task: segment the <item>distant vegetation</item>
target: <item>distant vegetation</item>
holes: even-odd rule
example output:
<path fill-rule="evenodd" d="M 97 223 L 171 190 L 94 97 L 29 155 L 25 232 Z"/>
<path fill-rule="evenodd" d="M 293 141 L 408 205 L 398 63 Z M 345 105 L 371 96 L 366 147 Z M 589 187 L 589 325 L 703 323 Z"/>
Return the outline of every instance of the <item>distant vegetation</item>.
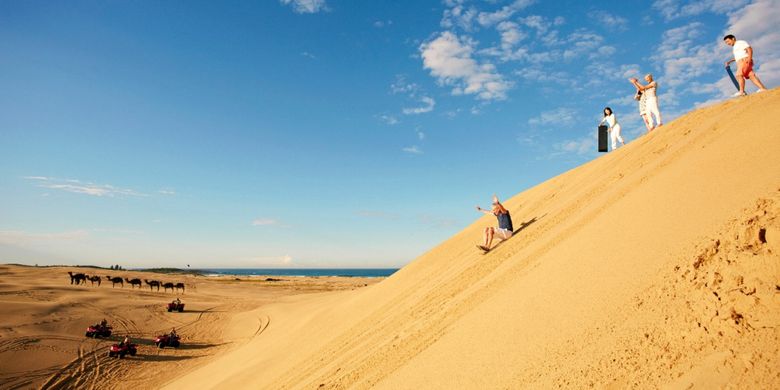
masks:
<path fill-rule="evenodd" d="M 206 275 L 206 272 L 201 270 L 193 269 L 168 268 L 167 268 L 150 268 L 146 269 L 134 269 L 134 271 L 138 271 L 158 273 L 169 274 L 190 274 L 198 276 L 202 276 Z"/>

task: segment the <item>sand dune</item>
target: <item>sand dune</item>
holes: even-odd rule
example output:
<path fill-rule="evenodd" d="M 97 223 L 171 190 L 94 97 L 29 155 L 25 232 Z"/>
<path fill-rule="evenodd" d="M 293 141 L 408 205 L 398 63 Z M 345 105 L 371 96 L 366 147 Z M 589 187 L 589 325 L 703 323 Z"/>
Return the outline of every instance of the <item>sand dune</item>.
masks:
<path fill-rule="evenodd" d="M 780 91 L 775 90 L 692 112 L 620 149 L 519 194 L 505 202 L 520 232 L 485 256 L 474 247 L 484 227 L 495 224 L 494 217 L 484 217 L 380 283 L 352 278 L 301 279 L 273 283 L 121 272 L 122 277 L 185 282 L 186 313 L 166 313 L 163 306 L 176 293 L 107 286 L 70 286 L 66 272 L 75 268 L 0 267 L 0 387 L 5 388 L 330 388 L 642 388 L 777 388 L 780 381 L 780 187 Z M 121 360 L 104 357 L 109 341 L 84 338 L 84 326 L 107 317 L 120 335 L 128 334 L 141 343 L 138 357 Z M 186 348 L 157 350 L 150 339 L 174 326 L 183 334 Z"/>
<path fill-rule="evenodd" d="M 381 283 L 355 292 L 331 294 L 300 302 L 268 304 L 252 314 L 270 318 L 270 326 L 258 337 L 168 384 L 167 388 L 371 388 L 406 389 L 429 388 L 544 388 L 548 387 L 647 388 L 710 388 L 729 384 L 749 388 L 773 388 L 780 382 L 780 220 L 780 91 L 776 90 L 697 110 L 622 148 L 512 197 L 506 204 L 521 232 L 485 256 L 474 248 L 483 228 L 496 222 L 487 215 Z"/>

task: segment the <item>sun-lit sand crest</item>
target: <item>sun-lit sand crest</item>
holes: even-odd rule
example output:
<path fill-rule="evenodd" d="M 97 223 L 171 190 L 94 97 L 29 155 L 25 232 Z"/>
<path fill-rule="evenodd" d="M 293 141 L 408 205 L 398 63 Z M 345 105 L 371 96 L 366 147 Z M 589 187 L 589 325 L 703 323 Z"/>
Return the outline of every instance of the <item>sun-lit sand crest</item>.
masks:
<path fill-rule="evenodd" d="M 731 384 L 741 388 L 772 388 L 780 381 L 780 184 L 780 93 L 776 90 L 696 110 L 621 148 L 528 190 L 504 202 L 521 231 L 485 256 L 474 248 L 483 227 L 495 222 L 486 216 L 378 284 L 345 284 L 335 291 L 299 295 L 262 293 L 263 289 L 247 290 L 242 283 L 184 281 L 195 286 L 183 296 L 203 309 L 183 320 L 206 346 L 159 355 L 156 359 L 121 362 L 88 355 L 92 341 L 80 341 L 83 330 L 72 317 L 93 316 L 109 307 L 128 328 L 149 327 L 160 318 L 155 307 L 128 289 L 121 296 L 105 286 L 88 302 L 63 280 L 51 278 L 35 283 L 38 288 L 17 297 L 4 293 L 3 318 L 14 317 L 14 323 L 40 321 L 35 331 L 44 334 L 71 331 L 49 321 L 70 324 L 79 355 L 66 365 L 72 382 L 84 386 L 195 388 L 548 388 L 552 387 L 643 388 L 715 388 Z M 1 355 L 11 348 L 36 348 L 33 334 L 16 334 L 4 324 Z M 12 291 L 19 278 L 9 283 L 9 274 L 23 273 L 32 278 L 37 270 L 6 268 L 1 291 Z M 32 372 L 45 383 L 62 374 L 61 365 Z M 135 308 L 129 314 L 116 309 L 123 304 Z"/>

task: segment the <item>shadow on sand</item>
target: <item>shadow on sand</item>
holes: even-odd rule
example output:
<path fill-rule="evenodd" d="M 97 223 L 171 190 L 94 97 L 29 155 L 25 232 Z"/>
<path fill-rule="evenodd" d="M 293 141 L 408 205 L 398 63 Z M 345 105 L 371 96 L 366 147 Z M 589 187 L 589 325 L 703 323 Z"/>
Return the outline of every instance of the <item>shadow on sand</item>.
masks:
<path fill-rule="evenodd" d="M 544 218 L 548 214 L 545 214 L 540 217 L 535 217 L 527 221 L 522 222 L 519 227 L 514 230 L 512 235 L 509 239 L 505 240 L 500 240 L 490 249 L 490 253 L 491 252 L 500 246 L 505 242 L 511 240 L 516 237 L 519 233 L 527 228 L 536 222 L 540 219 Z"/>
<path fill-rule="evenodd" d="M 178 348 L 178 349 L 183 350 L 193 350 L 204 349 L 221 346 L 226 344 L 228 343 L 219 343 L 215 344 L 207 343 L 182 343 Z"/>

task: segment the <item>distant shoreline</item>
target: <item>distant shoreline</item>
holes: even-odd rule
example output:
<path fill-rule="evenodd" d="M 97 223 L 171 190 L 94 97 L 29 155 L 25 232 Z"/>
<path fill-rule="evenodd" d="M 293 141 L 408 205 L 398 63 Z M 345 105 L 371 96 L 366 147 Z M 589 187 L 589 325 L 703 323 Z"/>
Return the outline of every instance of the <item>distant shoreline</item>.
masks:
<path fill-rule="evenodd" d="M 400 268 L 212 268 L 197 270 L 207 276 L 275 276 L 298 277 L 388 277 L 395 273 Z"/>
<path fill-rule="evenodd" d="M 187 269 L 167 267 L 153 268 L 131 268 L 113 269 L 106 267 L 91 265 L 35 265 L 12 263 L 4 264 L 9 265 L 27 267 L 50 268 L 58 267 L 89 268 L 104 270 L 108 272 L 146 272 L 176 275 L 211 276 L 273 276 L 296 277 L 354 277 L 377 278 L 389 277 L 401 268 L 213 268 Z"/>

